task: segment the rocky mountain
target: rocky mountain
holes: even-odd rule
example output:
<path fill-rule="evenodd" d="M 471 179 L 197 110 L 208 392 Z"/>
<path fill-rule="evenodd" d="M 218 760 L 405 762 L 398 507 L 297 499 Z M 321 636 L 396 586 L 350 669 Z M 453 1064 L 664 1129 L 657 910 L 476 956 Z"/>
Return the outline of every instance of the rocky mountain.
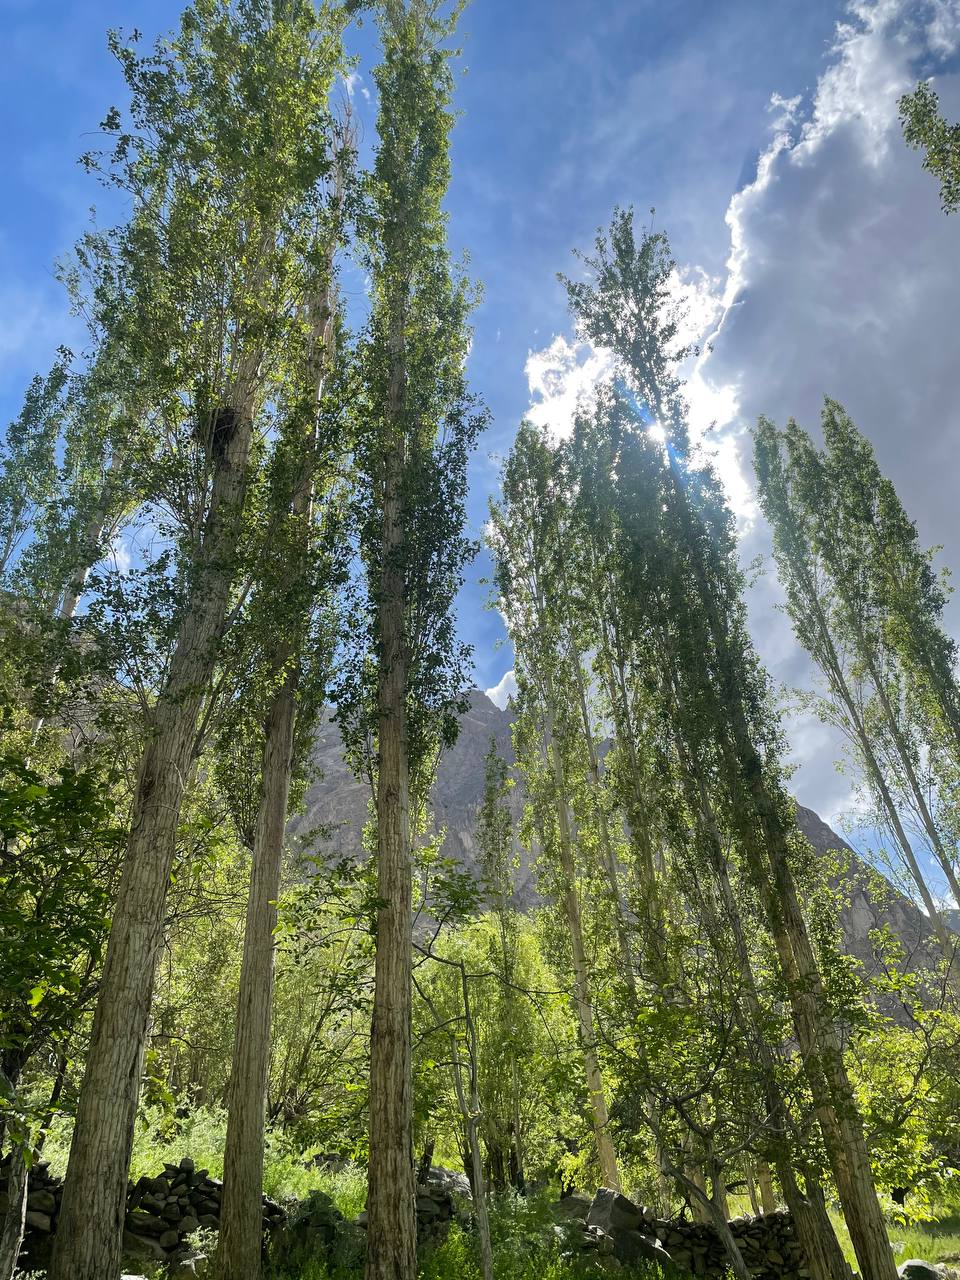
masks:
<path fill-rule="evenodd" d="M 445 828 L 444 853 L 468 869 L 476 866 L 475 824 L 484 786 L 484 761 L 492 738 L 503 758 L 512 764 L 511 713 L 496 706 L 482 691 L 472 690 L 456 744 L 442 758 L 432 796 L 434 820 L 438 829 Z M 818 855 L 825 856 L 832 850 L 844 850 L 848 860 L 841 877 L 846 902 L 841 919 L 848 950 L 868 967 L 874 962 L 868 936 L 871 930 L 888 923 L 905 944 L 908 955 L 921 958 L 930 946 L 931 932 L 926 918 L 913 902 L 884 881 L 879 883 L 870 868 L 811 808 L 798 807 L 798 824 Z M 291 822 L 291 834 L 302 836 L 319 827 L 327 832 L 323 847 L 333 858 L 361 852 L 361 832 L 368 813 L 369 787 L 355 780 L 344 762 L 338 729 L 331 717 L 325 716 L 318 733 L 314 758 L 319 775 L 307 792 L 304 812 Z M 532 905 L 538 897 L 534 871 L 526 861 L 520 868 L 516 897 L 521 904 Z M 510 804 L 518 818 L 524 799 L 518 786 L 511 793 Z"/>

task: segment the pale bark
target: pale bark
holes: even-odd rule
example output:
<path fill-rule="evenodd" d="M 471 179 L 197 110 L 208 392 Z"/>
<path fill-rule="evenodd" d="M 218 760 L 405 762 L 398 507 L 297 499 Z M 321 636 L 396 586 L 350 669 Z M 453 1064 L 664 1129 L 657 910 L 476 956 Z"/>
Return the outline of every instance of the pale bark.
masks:
<path fill-rule="evenodd" d="M 402 461 L 398 444 L 389 443 L 385 468 L 381 574 L 379 586 L 380 658 L 378 678 L 378 752 L 376 797 L 378 910 L 377 919 L 374 1003 L 371 1036 L 366 1280 L 412 1280 L 416 1273 L 415 1187 L 412 1148 L 412 1047 L 411 1014 L 412 937 L 412 857 L 410 827 L 410 791 L 406 712 L 408 668 L 405 626 L 405 582 L 399 559 L 404 539 L 400 492 Z"/>
<path fill-rule="evenodd" d="M 221 1280 L 260 1280 L 263 1231 L 262 1210 L 265 1113 L 270 1055 L 275 962 L 275 937 L 284 831 L 286 822 L 293 750 L 296 706 L 293 674 L 289 674 L 270 709 L 266 727 L 261 798 L 252 855 L 229 1098 L 229 1113 L 224 1162 L 223 1192 L 217 1264 Z"/>
<path fill-rule="evenodd" d="M 465 1029 L 468 1055 L 467 1074 L 469 1085 L 469 1097 L 463 1081 L 463 1065 L 456 1036 L 452 1041 L 455 1089 L 466 1133 L 469 1153 L 474 1213 L 480 1247 L 482 1280 L 493 1280 L 493 1258 L 486 1185 L 479 1136 L 479 1124 L 481 1112 L 478 1084 L 476 1031 L 470 1005 L 469 984 L 465 969 L 462 963 L 459 967 L 463 1000 Z"/>
<path fill-rule="evenodd" d="M 128 841 L 82 1085 L 49 1280 L 117 1280 L 125 1206 L 127 1177 L 153 986 L 184 787 L 195 755 L 198 718 L 216 663 L 218 642 L 229 603 L 238 521 L 246 489 L 247 463 L 252 433 L 252 407 L 243 400 L 237 407 L 223 407 L 213 425 L 211 450 L 215 461 L 212 489 L 189 600 L 182 619 L 166 685 L 157 701 L 150 736 L 141 761 Z"/>
<path fill-rule="evenodd" d="M 0 1280 L 11 1280 L 16 1270 L 25 1229 L 25 1219 L 27 1208 L 28 1171 L 26 1159 L 26 1148 L 20 1143 L 14 1142 L 12 1146 L 8 1165 L 7 1200 L 8 1204 L 0 1234 Z"/>
<path fill-rule="evenodd" d="M 561 865 L 564 883 L 564 903 L 570 937 L 574 979 L 572 999 L 577 1020 L 582 1057 L 601 1175 L 606 1186 L 620 1191 L 621 1185 L 616 1155 L 609 1129 L 609 1116 L 602 1074 L 597 1053 L 591 981 L 584 943 L 574 854 L 573 817 L 566 795 L 566 784 L 563 765 L 555 735 L 552 710 L 549 704 L 546 708 L 545 745 L 552 768 L 556 797 Z"/>
<path fill-rule="evenodd" d="M 757 1171 L 762 1209 L 764 1214 L 770 1214 L 775 1212 L 777 1207 L 777 1201 L 775 1193 L 772 1174 L 769 1164 L 762 1158 L 757 1161 Z"/>
<path fill-rule="evenodd" d="M 570 660 L 575 674 L 584 738 L 587 748 L 588 769 L 595 794 L 603 869 L 610 889 L 614 915 L 614 923 L 624 980 L 631 998 L 636 1001 L 637 991 L 635 967 L 628 930 L 626 908 L 602 793 L 600 762 L 594 737 L 582 668 L 581 656 L 575 644 L 570 642 Z"/>

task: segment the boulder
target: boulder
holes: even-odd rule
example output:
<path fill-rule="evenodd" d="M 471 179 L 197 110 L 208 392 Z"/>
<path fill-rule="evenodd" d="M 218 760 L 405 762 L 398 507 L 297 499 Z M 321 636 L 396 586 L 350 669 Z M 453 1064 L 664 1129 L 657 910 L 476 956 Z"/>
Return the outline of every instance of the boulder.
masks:
<path fill-rule="evenodd" d="M 126 1219 L 126 1226 L 133 1234 L 158 1237 L 169 1228 L 165 1220 L 142 1209 L 135 1209 L 128 1213 Z"/>
<path fill-rule="evenodd" d="M 56 1211 L 56 1198 L 49 1190 L 43 1189 L 29 1191 L 27 1205 L 28 1210 L 50 1215 Z"/>
<path fill-rule="evenodd" d="M 922 1259 L 908 1259 L 903 1262 L 898 1269 L 898 1273 L 902 1280 L 942 1280 L 941 1273 L 933 1263 Z"/>
<path fill-rule="evenodd" d="M 472 1190 L 468 1179 L 464 1174 L 441 1167 L 431 1167 L 427 1177 L 427 1185 L 431 1187 L 437 1187 L 448 1193 L 458 1195 L 466 1199 L 472 1199 Z"/>
<path fill-rule="evenodd" d="M 618 1231 L 638 1230 L 645 1219 L 638 1206 L 621 1194 L 609 1188 L 599 1188 L 595 1195 L 587 1216 L 587 1226 L 597 1226 L 607 1234 L 613 1234 Z"/>
<path fill-rule="evenodd" d="M 125 1228 L 122 1238 L 122 1252 L 124 1257 L 137 1261 L 146 1261 L 163 1264 L 167 1263 L 167 1253 L 159 1244 L 157 1238 L 138 1234 Z"/>
<path fill-rule="evenodd" d="M 554 1216 L 566 1220 L 577 1220 L 586 1222 L 592 1203 L 591 1199 L 582 1193 L 574 1192 L 557 1201 L 553 1207 Z"/>
<path fill-rule="evenodd" d="M 671 1256 L 657 1240 L 652 1240 L 637 1230 L 616 1231 L 614 1238 L 614 1254 L 621 1263 L 631 1265 L 639 1261 L 651 1261 L 662 1265 L 672 1261 Z"/>

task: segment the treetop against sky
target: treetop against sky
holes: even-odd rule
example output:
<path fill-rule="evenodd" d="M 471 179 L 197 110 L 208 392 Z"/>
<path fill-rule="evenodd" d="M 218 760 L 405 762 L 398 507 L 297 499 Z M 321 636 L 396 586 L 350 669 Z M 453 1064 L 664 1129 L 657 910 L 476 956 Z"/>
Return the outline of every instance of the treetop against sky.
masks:
<path fill-rule="evenodd" d="M 960 4 L 955 0 L 879 0 L 857 3 L 733 0 L 720 6 L 688 0 L 670 6 L 614 0 L 597 7 L 566 0 L 474 0 L 460 26 L 467 70 L 458 83 L 449 214 L 452 246 L 470 254 L 469 271 L 483 286 L 470 361 L 471 383 L 491 408 L 491 422 L 471 467 L 470 525 L 480 534 L 500 463 L 525 412 L 563 432 L 576 402 L 606 370 L 605 356 L 575 346 L 556 270 L 572 271 L 571 248 L 588 246 L 614 204 L 632 205 L 671 235 L 692 332 L 705 352 L 689 368 L 693 435 L 707 434 L 740 521 L 745 561 L 769 547 L 769 536 L 756 508 L 745 434 L 761 412 L 782 423 L 792 414 L 816 434 L 822 395 L 838 398 L 875 444 L 881 468 L 894 480 L 926 544 L 943 544 L 946 564 L 960 562 L 954 507 L 960 414 L 953 345 L 960 277 L 956 222 L 941 215 L 936 185 L 901 140 L 896 99 L 921 76 L 932 75 L 947 118 L 960 117 Z M 124 101 L 120 74 L 105 46 L 107 28 L 142 29 L 146 41 L 176 25 L 180 0 L 4 0 L 0 14 L 6 51 L 0 87 L 0 127 L 6 140 L 5 199 L 0 207 L 0 421 L 15 416 L 28 378 L 49 366 L 59 342 L 82 347 L 82 335 L 51 266 L 85 228 L 91 204 L 110 222 L 110 198 L 76 165 L 110 104 Z M 502 701 L 509 690 L 512 658 L 498 614 L 482 610 L 490 566 L 483 552 L 471 571 L 458 611 L 463 637 L 475 647 L 476 683 Z M 844 808 L 850 784 L 832 768 L 837 749 L 828 729 L 809 716 L 791 724 L 798 796 L 830 817 Z M 775 608 L 780 591 L 769 573 L 750 592 L 753 634 L 775 678 L 791 686 L 810 682 L 810 667 Z M 369 21 L 348 37 L 359 64 L 343 91 L 351 97 L 364 152 L 375 138 L 375 33 Z M 363 307 L 363 280 L 344 281 L 352 308 Z M 956 634 L 960 616 L 954 602 L 947 615 Z"/>

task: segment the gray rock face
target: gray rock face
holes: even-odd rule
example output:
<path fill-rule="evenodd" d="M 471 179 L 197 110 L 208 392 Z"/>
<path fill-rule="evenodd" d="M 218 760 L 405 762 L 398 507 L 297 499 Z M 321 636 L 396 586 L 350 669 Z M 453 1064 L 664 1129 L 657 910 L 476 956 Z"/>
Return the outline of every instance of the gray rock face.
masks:
<path fill-rule="evenodd" d="M 476 819 L 483 792 L 484 760 L 492 739 L 508 765 L 514 762 L 511 739 L 512 713 L 498 708 L 483 692 L 472 690 L 456 744 L 442 757 L 432 795 L 435 829 L 447 829 L 442 852 L 467 870 L 476 869 Z M 870 930 L 887 923 L 905 943 L 908 955 L 919 965 L 931 953 L 931 931 L 926 918 L 913 902 L 891 886 L 879 896 L 866 865 L 810 808 L 798 807 L 798 825 L 819 855 L 837 849 L 849 851 L 851 861 L 842 886 L 849 899 L 840 919 L 848 950 L 869 969 L 875 964 L 868 937 Z M 317 737 L 313 761 L 322 774 L 308 789 L 304 812 L 291 820 L 290 834 L 310 850 L 329 858 L 361 854 L 361 833 L 368 816 L 369 789 L 355 780 L 344 762 L 339 732 L 329 713 L 324 716 Z M 515 898 L 518 906 L 531 907 L 539 898 L 534 872 L 525 857 L 518 874 Z M 518 785 L 511 790 L 508 804 L 518 820 L 523 806 L 523 789 Z M 326 838 L 318 841 L 313 834 L 319 827 L 328 830 Z"/>
<path fill-rule="evenodd" d="M 446 828 L 443 853 L 468 870 L 477 868 L 476 820 L 484 786 L 484 760 L 493 738 L 501 755 L 512 765 L 514 760 L 511 738 L 512 713 L 500 710 L 483 692 L 474 689 L 469 695 L 469 708 L 461 720 L 461 732 L 455 745 L 443 755 L 431 797 L 434 831 Z M 291 820 L 288 833 L 310 853 L 334 860 L 362 854 L 362 831 L 368 817 L 369 788 L 355 779 L 344 761 L 338 727 L 329 712 L 325 712 L 318 731 L 312 761 L 320 774 L 307 790 L 303 812 Z M 538 898 L 533 874 L 525 855 L 518 873 L 515 895 L 518 906 L 529 906 Z M 524 802 L 519 788 L 513 789 L 508 801 L 517 820 Z"/>

